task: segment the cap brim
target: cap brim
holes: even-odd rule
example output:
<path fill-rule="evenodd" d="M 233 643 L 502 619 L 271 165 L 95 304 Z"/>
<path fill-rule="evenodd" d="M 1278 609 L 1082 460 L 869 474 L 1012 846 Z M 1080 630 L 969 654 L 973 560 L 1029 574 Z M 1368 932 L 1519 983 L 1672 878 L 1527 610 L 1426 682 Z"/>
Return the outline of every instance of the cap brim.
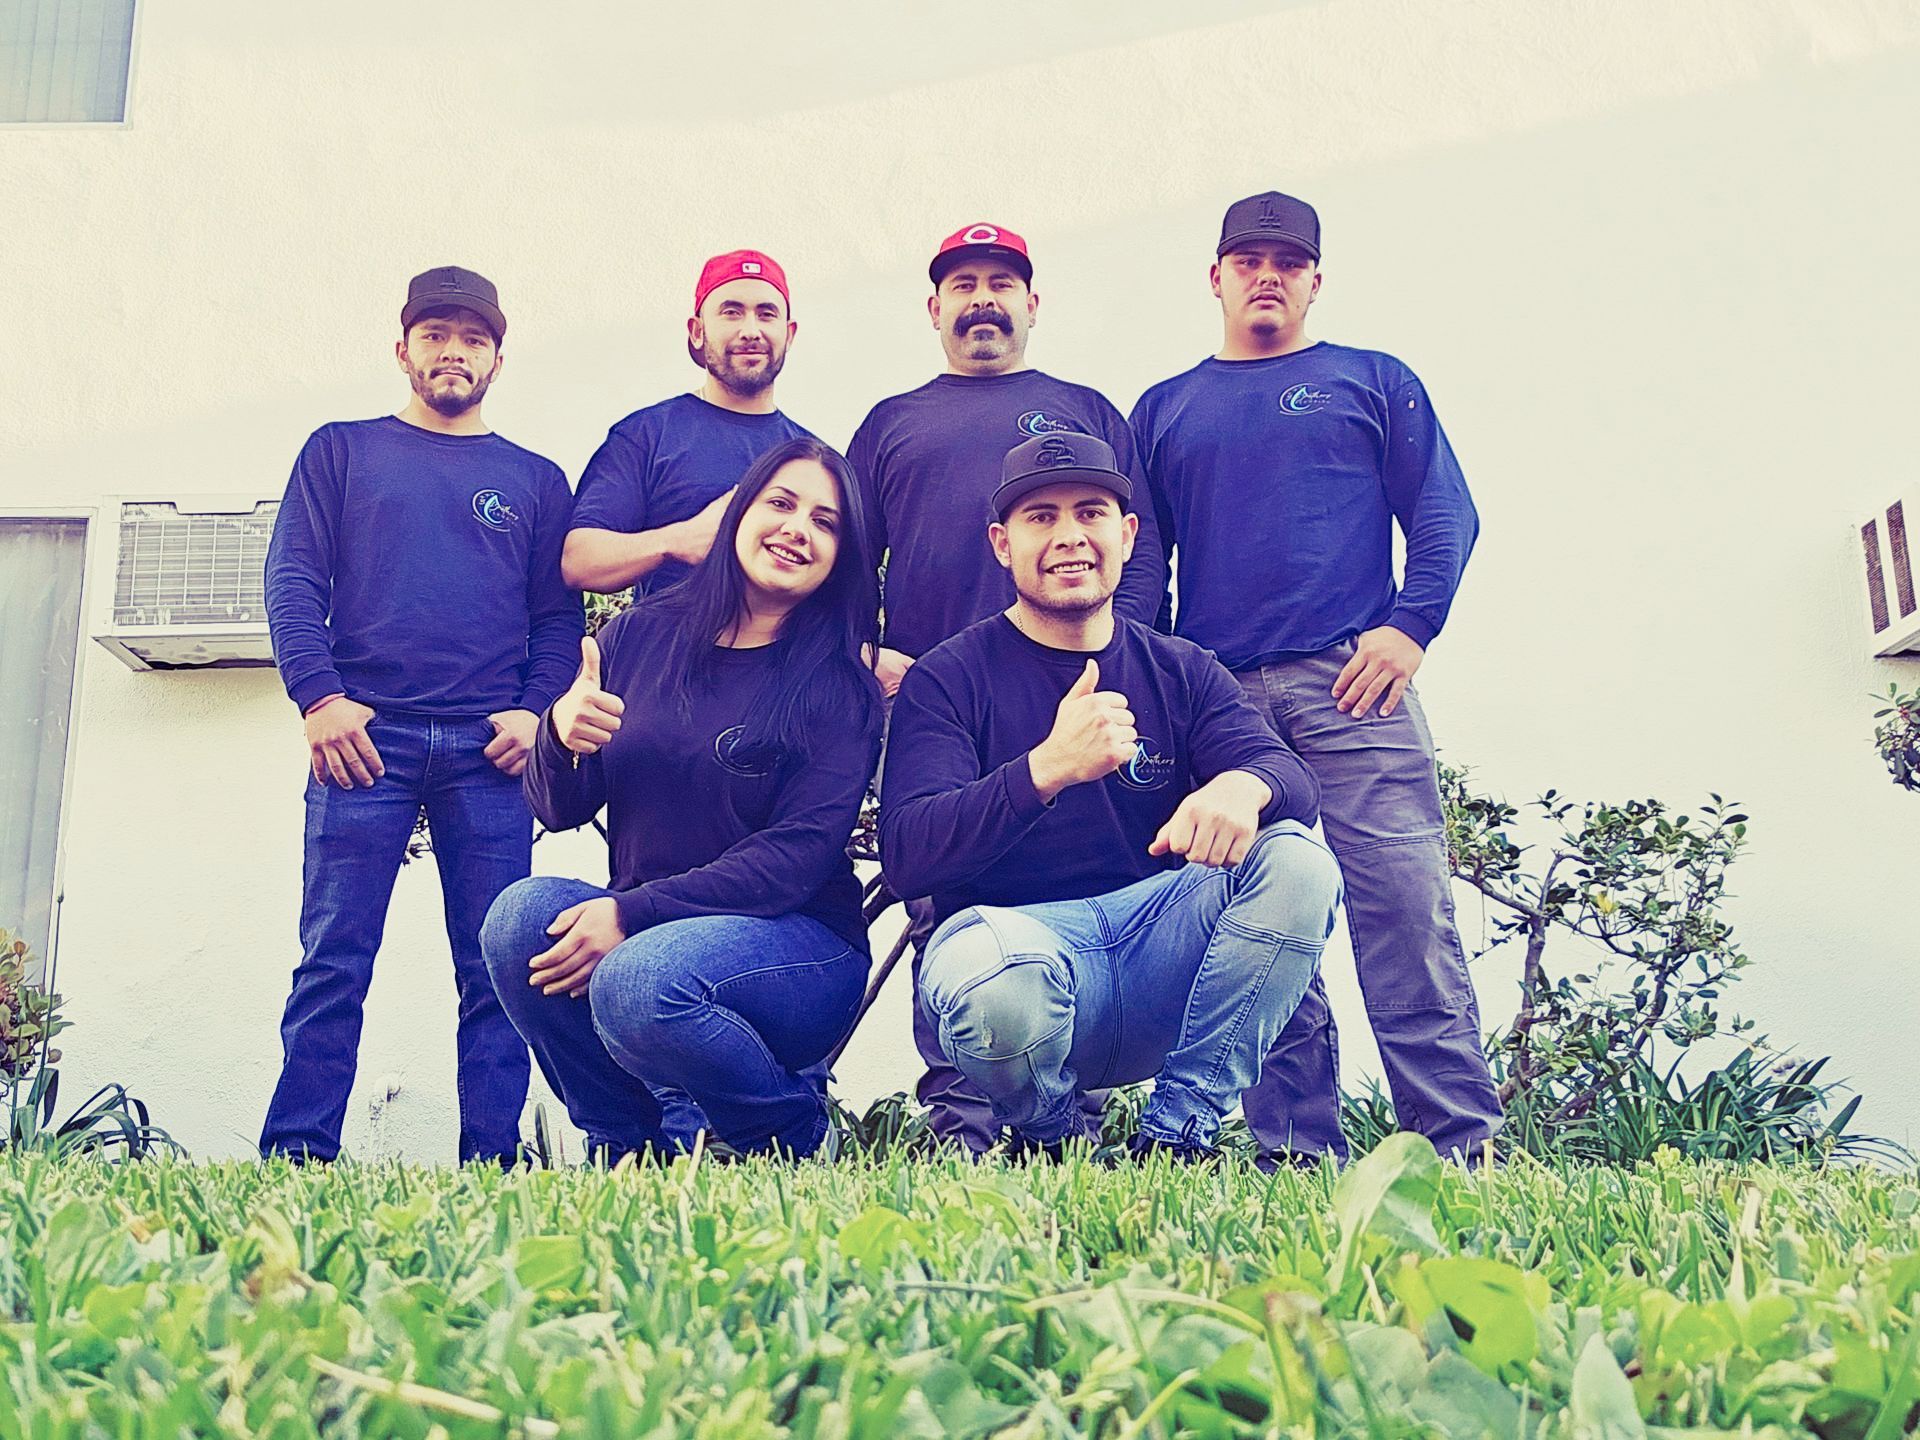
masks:
<path fill-rule="evenodd" d="M 1120 472 L 1096 467 L 1060 466 L 1024 475 L 1005 483 L 995 491 L 992 501 L 992 519 L 1002 519 L 1014 504 L 1033 492 L 1053 485 L 1077 480 L 1095 484 L 1114 494 L 1124 507 L 1131 502 L 1131 479 Z"/>
<path fill-rule="evenodd" d="M 930 280 L 936 287 L 951 268 L 965 260 L 985 258 L 1002 258 L 1010 261 L 1023 278 L 1023 283 L 1031 284 L 1033 268 L 1029 257 L 1016 250 L 1001 245 L 984 244 L 962 246 L 942 252 L 929 265 Z"/>
<path fill-rule="evenodd" d="M 503 313 L 495 306 L 470 296 L 428 296 L 406 303 L 401 313 L 403 331 L 410 329 L 420 315 L 431 311 L 464 309 L 480 316 L 491 328 L 497 346 L 503 340 L 506 323 Z"/>
<path fill-rule="evenodd" d="M 1216 251 L 1217 258 L 1225 255 L 1244 244 L 1255 241 L 1286 244 L 1297 248 L 1317 261 L 1322 257 L 1318 245 L 1303 236 L 1274 230 L 1247 230 L 1223 238 Z"/>

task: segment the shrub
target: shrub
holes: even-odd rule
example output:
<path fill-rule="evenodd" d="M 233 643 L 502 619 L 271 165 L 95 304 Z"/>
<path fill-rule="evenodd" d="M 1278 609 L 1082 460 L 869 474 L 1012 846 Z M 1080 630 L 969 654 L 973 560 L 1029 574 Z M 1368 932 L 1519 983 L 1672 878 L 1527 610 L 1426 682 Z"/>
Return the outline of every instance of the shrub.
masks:
<path fill-rule="evenodd" d="M 1875 713 L 1876 724 L 1875 735 L 1876 747 L 1896 784 L 1907 790 L 1920 791 L 1920 687 L 1904 695 L 1895 684 L 1889 687 L 1886 706 Z"/>

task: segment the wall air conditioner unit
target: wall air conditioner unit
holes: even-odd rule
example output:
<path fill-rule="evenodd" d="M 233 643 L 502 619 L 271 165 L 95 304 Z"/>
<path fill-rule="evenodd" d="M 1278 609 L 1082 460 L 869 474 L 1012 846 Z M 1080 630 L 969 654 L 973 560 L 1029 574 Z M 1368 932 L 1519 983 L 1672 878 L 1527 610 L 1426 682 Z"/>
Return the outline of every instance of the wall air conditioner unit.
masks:
<path fill-rule="evenodd" d="M 1912 506 L 1897 498 L 1881 512 L 1869 517 L 1858 527 L 1864 554 L 1870 655 L 1877 657 L 1920 653 L 1920 604 L 1916 600 L 1914 549 L 1909 537 L 1909 523 L 1920 532 L 1920 498 Z"/>
<path fill-rule="evenodd" d="M 152 498 L 111 497 L 103 507 L 103 541 L 110 549 L 113 582 L 95 587 L 104 595 L 93 637 L 133 670 L 154 670 L 272 665 L 264 598 L 264 565 L 267 546 L 280 502 L 277 498 L 216 496 Z"/>

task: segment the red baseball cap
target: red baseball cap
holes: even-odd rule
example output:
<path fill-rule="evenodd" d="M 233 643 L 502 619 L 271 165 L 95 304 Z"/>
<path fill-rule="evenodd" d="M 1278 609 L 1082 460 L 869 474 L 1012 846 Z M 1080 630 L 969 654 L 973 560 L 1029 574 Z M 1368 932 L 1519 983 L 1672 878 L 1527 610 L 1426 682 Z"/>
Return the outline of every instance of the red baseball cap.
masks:
<path fill-rule="evenodd" d="M 1033 269 L 1024 238 L 1007 229 L 987 222 L 977 222 L 953 233 L 941 242 L 929 266 L 930 279 L 937 287 L 949 269 L 962 260 L 975 258 L 998 257 L 1011 261 L 1025 283 L 1030 284 Z"/>
<path fill-rule="evenodd" d="M 756 250 L 740 249 L 714 256 L 705 263 L 696 284 L 694 295 L 694 312 L 697 316 L 704 299 L 717 287 L 736 279 L 751 278 L 764 280 L 773 285 L 791 308 L 791 300 L 783 268 L 769 256 Z"/>

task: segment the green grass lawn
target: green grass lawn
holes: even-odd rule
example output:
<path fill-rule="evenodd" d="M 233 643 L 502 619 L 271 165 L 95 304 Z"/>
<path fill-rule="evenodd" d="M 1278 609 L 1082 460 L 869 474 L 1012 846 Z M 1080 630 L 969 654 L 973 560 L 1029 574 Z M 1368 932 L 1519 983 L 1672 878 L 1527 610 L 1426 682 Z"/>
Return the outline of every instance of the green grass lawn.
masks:
<path fill-rule="evenodd" d="M 1886 1439 L 1910 1431 L 1920 1410 L 1920 1192 L 1913 1173 L 1669 1165 L 1560 1173 L 1523 1159 L 1501 1172 L 1466 1174 L 1403 1135 L 1340 1178 L 1219 1168 L 970 1165 L 958 1159 L 652 1168 L 504 1175 L 417 1168 L 92 1163 L 0 1156 L 0 1437 L 679 1435 L 734 1437 L 1469 1435 L 1811 1434 Z"/>

